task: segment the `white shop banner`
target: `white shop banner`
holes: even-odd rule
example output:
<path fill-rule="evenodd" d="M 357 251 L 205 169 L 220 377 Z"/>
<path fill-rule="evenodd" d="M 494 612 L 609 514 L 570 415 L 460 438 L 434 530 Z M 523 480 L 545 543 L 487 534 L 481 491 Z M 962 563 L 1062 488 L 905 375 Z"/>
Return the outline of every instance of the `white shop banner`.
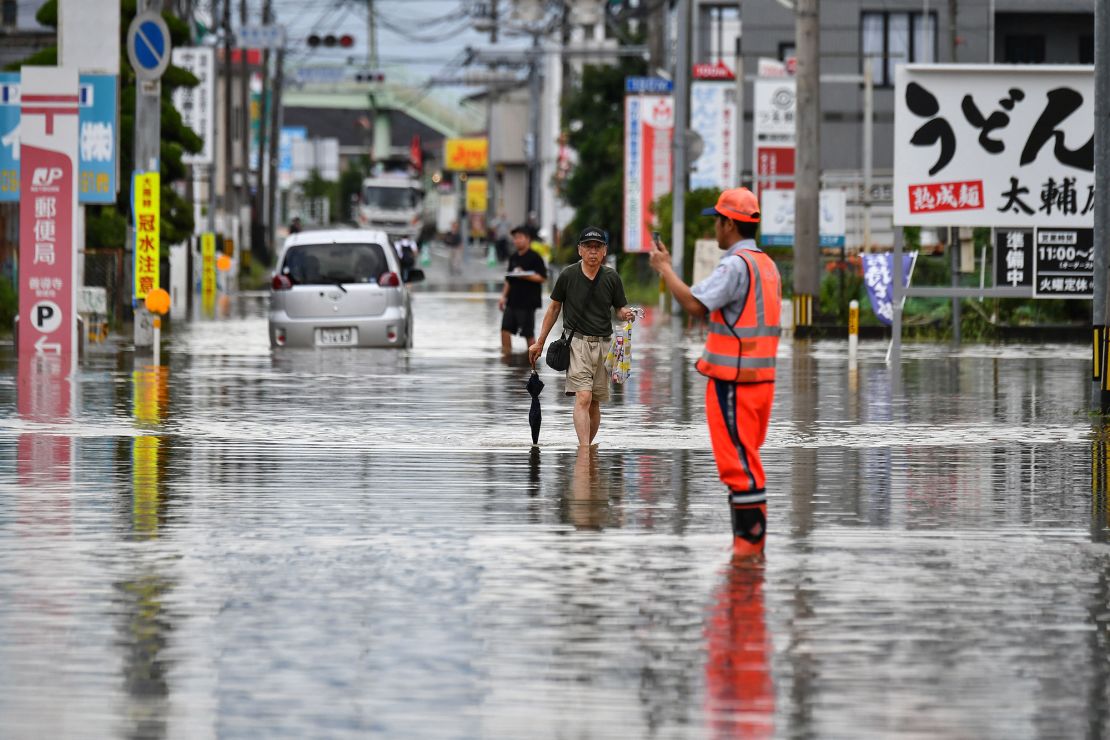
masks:
<path fill-rule="evenodd" d="M 760 235 L 761 243 L 765 246 L 790 246 L 794 245 L 795 229 L 795 190 L 763 190 L 760 201 L 761 216 Z M 819 199 L 819 246 L 824 247 L 844 247 L 846 242 L 846 220 L 847 200 L 845 190 L 820 190 Z"/>
<path fill-rule="evenodd" d="M 1094 74 L 1091 66 L 1003 65 L 911 65 L 897 67 L 895 96 L 894 161 L 894 223 L 898 225 L 1010 227 L 1092 227 L 1094 203 Z"/>
<path fill-rule="evenodd" d="M 204 47 L 177 47 L 171 51 L 173 64 L 190 72 L 200 80 L 199 84 L 194 88 L 178 87 L 173 91 L 173 104 L 181 115 L 183 123 L 191 128 L 204 141 L 202 150 L 197 154 L 182 154 L 182 161 L 186 164 L 211 164 L 213 160 L 214 122 L 214 92 L 215 70 L 214 52 L 212 48 Z"/>
<path fill-rule="evenodd" d="M 691 100 L 690 117 L 691 127 L 701 138 L 703 145 L 701 155 L 693 161 L 690 176 L 691 189 L 704 188 L 723 189 L 736 187 L 738 183 L 736 172 L 737 147 L 736 136 L 736 91 L 734 82 L 708 81 L 693 81 L 691 88 Z"/>

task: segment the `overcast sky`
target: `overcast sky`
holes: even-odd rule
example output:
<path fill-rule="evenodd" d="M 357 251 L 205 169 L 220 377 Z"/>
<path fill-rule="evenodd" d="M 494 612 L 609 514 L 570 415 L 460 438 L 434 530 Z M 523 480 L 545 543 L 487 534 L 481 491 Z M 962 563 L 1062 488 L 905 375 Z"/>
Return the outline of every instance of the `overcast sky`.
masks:
<path fill-rule="evenodd" d="M 474 19 L 467 13 L 476 3 L 463 0 L 373 0 L 379 20 L 377 32 L 379 56 L 383 70 L 395 81 L 421 83 L 429 77 L 454 73 L 467 45 L 482 48 L 490 45 L 489 33 L 479 33 L 473 29 Z M 288 56 L 294 65 L 344 63 L 351 57 L 363 64 L 367 51 L 367 0 L 274 0 L 279 22 L 286 26 L 291 52 Z M 352 50 L 310 50 L 305 40 L 311 34 L 350 34 L 356 40 Z M 527 38 L 501 36 L 498 45 L 519 47 L 528 44 Z M 456 98 L 463 89 L 443 90 L 447 97 Z M 260 0 L 250 0 L 253 7 L 260 8 Z M 508 0 L 501 0 L 501 5 L 507 9 Z"/>
<path fill-rule="evenodd" d="M 421 84 L 431 77 L 454 73 L 466 47 L 489 47 L 489 34 L 475 31 L 470 12 L 480 0 L 373 0 L 379 20 L 377 34 L 381 67 L 393 82 Z M 368 28 L 367 0 L 273 0 L 277 21 L 285 26 L 287 31 L 290 67 L 325 64 L 344 65 L 352 58 L 361 66 L 366 59 Z M 352 49 L 309 49 L 305 39 L 312 34 L 351 34 L 356 42 Z M 34 14 L 45 0 L 18 0 L 19 27 L 35 27 Z M 499 47 L 520 47 L 529 44 L 526 37 L 507 35 L 503 32 L 499 39 Z M 259 24 L 264 0 L 247 0 L 250 22 Z M 454 100 L 472 90 L 453 88 L 437 90 L 432 95 L 447 100 Z M 232 25 L 238 25 L 240 0 L 232 0 Z M 201 13 L 213 6 L 213 0 L 194 0 Z M 509 0 L 499 0 L 503 15 L 508 12 Z"/>

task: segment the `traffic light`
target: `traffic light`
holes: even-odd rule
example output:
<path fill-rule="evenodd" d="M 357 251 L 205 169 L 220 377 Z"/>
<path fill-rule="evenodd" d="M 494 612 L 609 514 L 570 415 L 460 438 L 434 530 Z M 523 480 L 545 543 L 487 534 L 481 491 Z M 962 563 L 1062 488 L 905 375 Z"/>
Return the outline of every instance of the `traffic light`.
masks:
<path fill-rule="evenodd" d="M 355 73 L 355 80 L 358 82 L 374 82 L 379 83 L 384 82 L 384 73 L 380 71 L 359 71 Z"/>
<path fill-rule="evenodd" d="M 351 48 L 354 44 L 354 36 L 347 34 L 337 36 L 333 34 L 322 35 L 314 34 L 310 34 L 307 39 L 308 46 L 314 48 L 321 46 L 329 48 L 333 48 L 337 46 L 341 48 Z"/>

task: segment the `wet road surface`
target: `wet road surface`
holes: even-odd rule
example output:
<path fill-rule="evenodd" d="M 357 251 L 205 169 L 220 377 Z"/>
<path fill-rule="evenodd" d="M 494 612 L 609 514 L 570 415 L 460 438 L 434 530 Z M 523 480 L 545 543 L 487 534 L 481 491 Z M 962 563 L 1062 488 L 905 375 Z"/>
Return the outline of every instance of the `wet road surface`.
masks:
<path fill-rule="evenodd" d="M 907 346 L 898 385 L 883 363 L 886 343 L 862 343 L 859 370 L 850 373 L 841 343 L 783 341 L 773 421 L 766 446 L 770 531 L 765 564 L 731 564 L 727 510 L 703 423 L 704 380 L 691 369 L 702 339 L 652 311 L 634 332 L 634 375 L 604 409 L 597 453 L 579 455 L 558 376 L 545 369 L 541 447 L 530 448 L 526 365 L 500 359 L 496 293 L 426 290 L 415 295 L 416 341 L 413 351 L 269 351 L 265 328 L 266 296 L 244 296 L 230 319 L 175 327 L 167 339 L 168 371 L 134 371 L 131 352 L 93 354 L 79 378 L 76 420 L 37 423 L 16 414 L 16 365 L 9 345 L 0 348 L 0 731 L 4 737 L 271 737 L 380 736 L 414 738 L 1023 737 L 1098 737 L 1110 731 L 1110 589 L 1104 444 L 1085 412 L 1091 369 L 1086 346 Z"/>

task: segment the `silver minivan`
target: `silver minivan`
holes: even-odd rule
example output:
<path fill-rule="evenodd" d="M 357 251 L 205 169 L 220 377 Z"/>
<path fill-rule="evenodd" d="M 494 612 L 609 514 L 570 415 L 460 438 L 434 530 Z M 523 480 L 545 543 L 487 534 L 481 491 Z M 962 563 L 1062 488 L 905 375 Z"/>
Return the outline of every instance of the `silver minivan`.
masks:
<path fill-rule="evenodd" d="M 423 280 L 423 271 L 404 267 L 386 233 L 378 230 L 340 229 L 301 232 L 288 237 L 283 245 L 272 280 L 269 319 L 270 345 L 276 347 L 412 347 L 413 321 L 410 295 L 402 275 L 410 282 Z"/>

